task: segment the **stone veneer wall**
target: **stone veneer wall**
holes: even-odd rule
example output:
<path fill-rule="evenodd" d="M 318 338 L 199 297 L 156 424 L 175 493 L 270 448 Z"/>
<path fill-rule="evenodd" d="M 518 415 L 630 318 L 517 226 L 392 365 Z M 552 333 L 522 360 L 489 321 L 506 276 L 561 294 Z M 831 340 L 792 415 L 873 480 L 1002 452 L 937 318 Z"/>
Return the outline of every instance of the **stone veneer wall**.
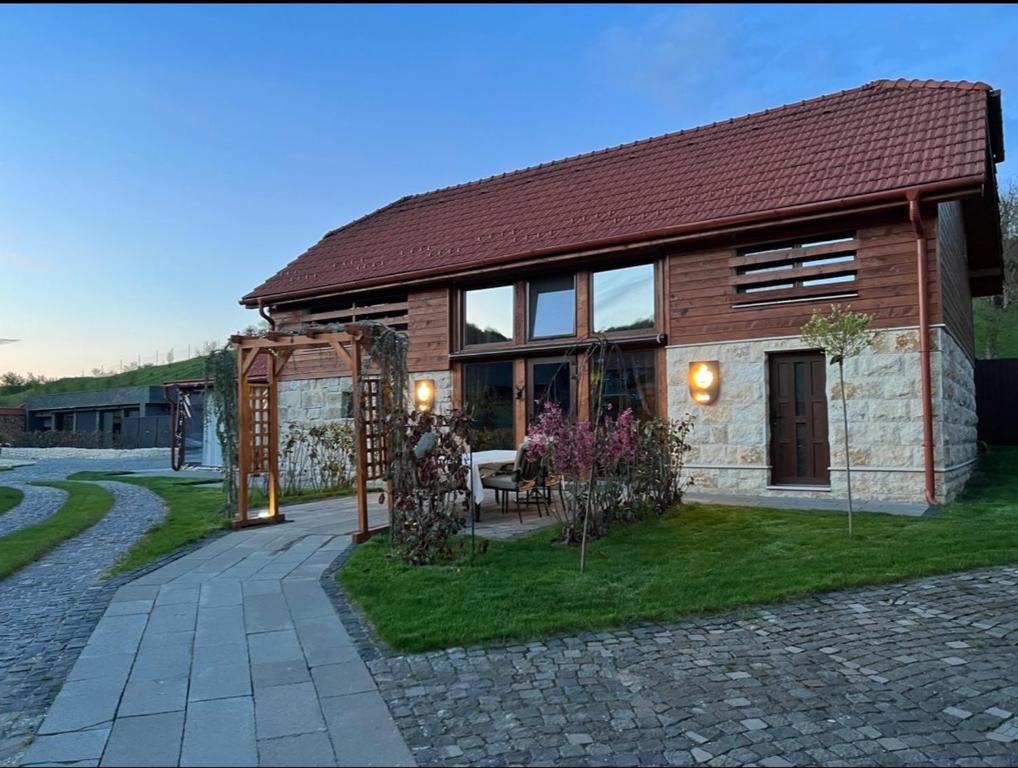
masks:
<path fill-rule="evenodd" d="M 932 361 L 934 404 L 934 434 L 937 448 L 935 466 L 946 470 L 937 474 L 937 498 L 944 501 L 953 499 L 961 492 L 975 467 L 978 453 L 976 397 L 973 362 L 960 344 L 948 330 L 940 329 L 940 342 Z"/>
<path fill-rule="evenodd" d="M 802 350 L 804 346 L 797 336 L 702 345 L 669 347 L 667 351 L 669 415 L 676 419 L 689 410 L 697 415 L 688 462 L 698 493 L 738 494 L 777 497 L 844 498 L 847 494 L 840 395 L 836 370 L 828 367 L 827 386 L 831 473 L 831 490 L 792 490 L 770 487 L 768 371 L 767 353 Z M 924 501 L 921 392 L 917 328 L 879 330 L 870 349 L 845 364 L 854 495 L 861 500 Z M 967 461 L 976 454 L 973 367 L 950 336 L 940 327 L 931 330 L 931 362 L 934 376 L 935 436 L 938 447 L 938 499 L 946 500 L 958 494 L 972 467 L 953 468 L 962 460 Z M 689 397 L 687 379 L 689 363 L 698 360 L 719 360 L 721 380 L 719 398 L 712 406 L 696 406 Z"/>
<path fill-rule="evenodd" d="M 352 391 L 352 379 L 348 376 L 294 380 L 279 381 L 278 403 L 280 440 L 284 440 L 289 423 L 296 422 L 313 423 L 340 420 L 344 418 L 343 402 L 344 394 Z M 450 371 L 411 373 L 411 380 L 430 378 L 436 382 L 436 412 L 448 412 L 452 405 L 452 384 Z"/>

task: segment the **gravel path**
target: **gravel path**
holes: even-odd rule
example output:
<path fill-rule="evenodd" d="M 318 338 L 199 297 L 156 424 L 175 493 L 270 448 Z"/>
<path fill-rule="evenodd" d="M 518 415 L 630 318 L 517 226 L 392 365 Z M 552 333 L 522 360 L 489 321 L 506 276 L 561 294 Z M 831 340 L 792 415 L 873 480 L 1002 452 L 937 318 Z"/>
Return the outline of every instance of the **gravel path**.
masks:
<path fill-rule="evenodd" d="M 33 732 L 118 587 L 117 581 L 101 581 L 101 576 L 124 550 L 164 517 L 166 510 L 163 500 L 146 489 L 117 482 L 101 482 L 115 497 L 114 506 L 102 521 L 51 551 L 43 558 L 0 582 L 0 763 L 17 748 L 22 738 Z M 73 462 L 79 466 L 54 468 L 41 463 L 12 472 L 25 472 L 32 479 L 53 478 L 106 462 Z"/>
<path fill-rule="evenodd" d="M 4 514 L 0 516 L 0 536 L 6 535 L 26 526 L 34 524 L 43 520 L 58 511 L 64 502 L 67 495 L 64 491 L 54 488 L 29 485 L 21 483 L 2 483 L 7 486 L 17 488 L 23 492 L 24 498 L 21 503 Z"/>

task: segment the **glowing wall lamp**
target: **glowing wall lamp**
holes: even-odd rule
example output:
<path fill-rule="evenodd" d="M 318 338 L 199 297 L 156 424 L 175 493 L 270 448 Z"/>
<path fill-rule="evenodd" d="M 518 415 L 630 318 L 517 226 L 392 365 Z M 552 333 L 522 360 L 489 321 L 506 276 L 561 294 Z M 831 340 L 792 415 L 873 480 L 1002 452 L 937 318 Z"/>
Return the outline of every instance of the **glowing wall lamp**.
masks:
<path fill-rule="evenodd" d="M 706 405 L 714 403 L 717 399 L 720 381 L 719 366 L 718 361 L 695 361 L 690 363 L 689 374 L 689 386 L 691 397 L 697 404 Z"/>
<path fill-rule="evenodd" d="M 434 406 L 435 394 L 435 382 L 431 379 L 422 379 L 415 381 L 414 388 L 415 405 L 418 410 L 422 412 L 430 412 Z"/>

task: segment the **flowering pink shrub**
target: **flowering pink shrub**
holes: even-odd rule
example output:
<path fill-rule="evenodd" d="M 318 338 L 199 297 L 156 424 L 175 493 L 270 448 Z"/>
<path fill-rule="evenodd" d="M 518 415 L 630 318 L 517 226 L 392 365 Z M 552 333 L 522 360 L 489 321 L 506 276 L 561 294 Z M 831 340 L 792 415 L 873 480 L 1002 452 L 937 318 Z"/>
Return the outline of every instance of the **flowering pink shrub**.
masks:
<path fill-rule="evenodd" d="M 663 512 L 681 497 L 681 487 L 676 479 L 681 475 L 682 459 L 689 446 L 685 442 L 691 420 L 686 428 L 679 430 L 670 428 L 668 423 L 655 420 L 641 424 L 629 408 L 616 417 L 608 415 L 595 425 L 588 422 L 572 423 L 565 419 L 557 403 L 545 403 L 540 414 L 528 432 L 528 460 L 545 462 L 547 471 L 561 476 L 564 481 L 565 507 L 563 519 L 563 539 L 572 543 L 580 542 L 585 526 L 589 536 L 600 536 L 612 525 L 634 521 L 643 508 Z"/>

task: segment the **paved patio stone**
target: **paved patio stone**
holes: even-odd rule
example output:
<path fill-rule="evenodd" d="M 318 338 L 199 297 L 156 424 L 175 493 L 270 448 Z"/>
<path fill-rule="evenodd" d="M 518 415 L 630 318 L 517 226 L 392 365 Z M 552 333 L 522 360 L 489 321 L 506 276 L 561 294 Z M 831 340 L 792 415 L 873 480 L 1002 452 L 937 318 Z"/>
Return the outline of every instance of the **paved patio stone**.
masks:
<path fill-rule="evenodd" d="M 191 703 L 186 718 L 180 762 L 181 766 L 258 766 L 258 753 L 255 736 L 253 699 L 249 696 Z"/>
<path fill-rule="evenodd" d="M 376 723 L 386 721 L 388 714 L 385 702 L 376 690 L 322 699 L 321 704 L 336 753 L 337 764 L 347 766 L 411 766 L 415 764 L 407 745 L 399 733 L 374 727 Z"/>
<path fill-rule="evenodd" d="M 331 741 L 327 733 L 317 732 L 258 741 L 259 765 L 266 766 L 333 766 L 337 765 Z"/>
<path fill-rule="evenodd" d="M 23 765 L 47 765 L 94 760 L 98 762 L 105 748 L 110 732 L 110 727 L 100 728 L 38 737 L 30 746 L 23 759 Z"/>
<path fill-rule="evenodd" d="M 256 731 L 259 739 L 268 739 L 284 736 L 326 730 L 317 693 L 311 682 L 257 688 L 255 692 L 255 707 Z"/>
<path fill-rule="evenodd" d="M 130 679 L 123 693 L 117 713 L 118 717 L 164 713 L 184 710 L 187 699 L 188 680 L 186 676 L 163 679 Z"/>
<path fill-rule="evenodd" d="M 115 721 L 100 766 L 166 766 L 178 764 L 183 733 L 184 712 L 174 712 L 133 717 L 120 717 Z"/>
<path fill-rule="evenodd" d="M 246 642 L 225 642 L 218 645 L 196 646 L 194 650 L 188 695 L 189 701 L 198 701 L 251 695 L 251 671 Z"/>
<path fill-rule="evenodd" d="M 376 690 L 375 682 L 365 665 L 359 660 L 318 666 L 311 670 L 316 688 L 322 698 Z"/>

